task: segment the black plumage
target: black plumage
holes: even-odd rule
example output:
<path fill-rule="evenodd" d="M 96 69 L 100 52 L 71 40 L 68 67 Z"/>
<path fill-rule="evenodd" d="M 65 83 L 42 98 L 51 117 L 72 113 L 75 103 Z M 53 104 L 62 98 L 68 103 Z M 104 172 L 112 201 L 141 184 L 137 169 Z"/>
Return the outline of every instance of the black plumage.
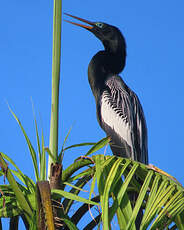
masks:
<path fill-rule="evenodd" d="M 89 24 L 89 26 L 68 21 L 71 23 L 82 27 L 93 33 L 104 45 L 104 50 L 100 51 L 94 55 L 89 64 L 88 69 L 88 79 L 96 102 L 97 118 L 101 127 L 112 140 L 111 147 L 113 154 L 118 156 L 130 158 L 143 163 L 148 164 L 147 135 L 146 123 L 142 107 L 136 94 L 129 88 L 118 74 L 124 70 L 126 59 L 126 43 L 124 37 L 118 28 L 101 22 L 92 22 L 67 14 L 69 16 Z"/>

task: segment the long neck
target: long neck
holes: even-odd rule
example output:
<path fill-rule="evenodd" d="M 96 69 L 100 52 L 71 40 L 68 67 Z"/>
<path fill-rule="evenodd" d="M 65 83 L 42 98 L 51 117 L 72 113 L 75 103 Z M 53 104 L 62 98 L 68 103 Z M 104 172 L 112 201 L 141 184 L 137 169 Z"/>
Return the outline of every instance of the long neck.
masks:
<path fill-rule="evenodd" d="M 123 40 L 119 39 L 116 41 L 113 40 L 113 43 L 107 42 L 103 42 L 105 49 L 104 51 L 100 51 L 96 54 L 94 55 L 89 64 L 88 69 L 88 79 L 93 93 L 96 99 L 97 99 L 103 90 L 105 86 L 105 82 L 108 77 L 118 74 L 122 71 L 125 65 L 126 55 L 126 47 L 124 39 Z"/>

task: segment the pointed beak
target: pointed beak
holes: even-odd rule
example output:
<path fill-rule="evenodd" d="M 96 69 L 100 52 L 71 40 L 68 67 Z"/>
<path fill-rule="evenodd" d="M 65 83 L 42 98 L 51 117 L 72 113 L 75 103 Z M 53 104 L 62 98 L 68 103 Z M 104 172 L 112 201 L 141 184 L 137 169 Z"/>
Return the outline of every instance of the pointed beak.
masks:
<path fill-rule="evenodd" d="M 81 21 L 90 25 L 92 26 L 85 25 L 78 23 L 72 22 L 67 20 L 63 20 L 77 26 L 79 26 L 86 29 L 90 30 L 94 27 L 95 23 L 89 21 L 75 16 L 65 13 L 64 14 L 66 15 L 73 18 Z"/>

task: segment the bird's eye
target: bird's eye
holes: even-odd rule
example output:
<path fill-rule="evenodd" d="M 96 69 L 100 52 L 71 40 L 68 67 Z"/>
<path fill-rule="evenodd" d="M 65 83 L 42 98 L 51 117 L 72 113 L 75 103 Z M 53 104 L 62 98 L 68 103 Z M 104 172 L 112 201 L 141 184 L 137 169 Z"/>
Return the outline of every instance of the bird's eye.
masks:
<path fill-rule="evenodd" d="M 99 23 L 99 22 L 95 24 L 97 27 L 102 28 L 103 27 L 103 23 Z"/>

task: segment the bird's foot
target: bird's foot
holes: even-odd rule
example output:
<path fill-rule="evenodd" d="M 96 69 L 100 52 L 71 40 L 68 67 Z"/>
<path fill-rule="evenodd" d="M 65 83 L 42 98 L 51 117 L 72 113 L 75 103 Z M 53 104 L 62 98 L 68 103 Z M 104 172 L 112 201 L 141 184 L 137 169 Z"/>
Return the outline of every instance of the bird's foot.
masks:
<path fill-rule="evenodd" d="M 173 180 L 174 181 L 181 186 L 182 186 L 177 180 L 177 179 L 164 171 L 157 167 L 151 164 L 150 164 L 146 167 L 149 169 L 151 169 L 166 176 Z"/>
<path fill-rule="evenodd" d="M 94 165 L 94 162 L 92 158 L 87 156 L 79 156 L 81 157 L 77 158 L 77 160 L 84 159 L 89 159 Z"/>

